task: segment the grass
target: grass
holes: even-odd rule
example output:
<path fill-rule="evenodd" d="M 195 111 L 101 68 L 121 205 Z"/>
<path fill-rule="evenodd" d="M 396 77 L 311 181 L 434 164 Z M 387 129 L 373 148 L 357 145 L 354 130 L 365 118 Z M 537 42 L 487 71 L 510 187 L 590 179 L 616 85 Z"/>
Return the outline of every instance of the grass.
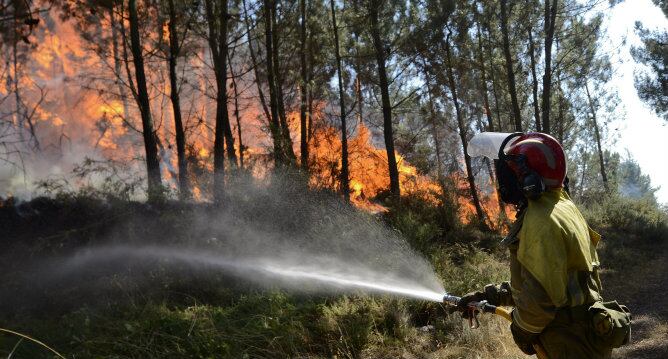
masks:
<path fill-rule="evenodd" d="M 471 329 L 459 315 L 447 315 L 441 304 L 379 296 L 345 295 L 332 296 L 294 295 L 278 290 L 259 291 L 243 283 L 220 276 L 202 280 L 195 275 L 156 270 L 149 283 L 136 283 L 121 275 L 104 278 L 112 287 L 98 293 L 87 293 L 75 285 L 71 288 L 38 288 L 36 296 L 48 296 L 48 300 L 32 305 L 31 296 L 16 294 L 13 300 L 0 303 L 0 326 L 28 334 L 43 341 L 70 358 L 398 358 L 524 358 L 513 343 L 506 322 L 499 318 L 482 315 L 480 329 Z M 24 284 L 17 265 L 46 253 L 52 253 L 111 237 L 121 237 L 130 241 L 140 241 L 146 233 L 188 236 L 180 231 L 180 221 L 187 221 L 205 208 L 166 203 L 162 209 L 125 201 L 110 202 L 89 197 L 70 197 L 53 200 L 39 199 L 19 211 L 15 203 L 0 204 L 0 222 L 7 236 L 1 245 L 3 269 L 0 276 L 6 294 Z M 509 278 L 506 254 L 493 246 L 499 235 L 472 228 L 436 220 L 441 209 L 408 202 L 385 217 L 386 222 L 399 231 L 430 260 L 449 292 L 459 295 Z M 645 203 L 629 203 L 622 199 L 611 199 L 584 212 L 591 222 L 605 237 L 601 255 L 606 271 L 636 271 L 642 260 L 632 254 L 668 237 L 664 212 Z M 0 338 L 0 356 L 16 358 L 48 358 L 50 354 L 37 346 L 4 334 Z"/>

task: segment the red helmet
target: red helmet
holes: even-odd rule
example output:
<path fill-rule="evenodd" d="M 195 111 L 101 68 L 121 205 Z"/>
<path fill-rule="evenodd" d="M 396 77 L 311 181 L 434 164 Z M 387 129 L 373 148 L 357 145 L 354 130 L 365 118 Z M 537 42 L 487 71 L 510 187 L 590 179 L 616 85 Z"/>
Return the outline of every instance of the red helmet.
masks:
<path fill-rule="evenodd" d="M 516 156 L 521 155 L 525 158 L 527 167 L 539 175 L 547 189 L 562 187 L 567 171 L 567 167 L 563 148 L 556 139 L 549 135 L 543 133 L 531 132 L 519 136 L 505 152 L 509 156 Z M 524 171 L 514 163 L 510 163 L 510 166 L 517 175 L 522 176 Z"/>

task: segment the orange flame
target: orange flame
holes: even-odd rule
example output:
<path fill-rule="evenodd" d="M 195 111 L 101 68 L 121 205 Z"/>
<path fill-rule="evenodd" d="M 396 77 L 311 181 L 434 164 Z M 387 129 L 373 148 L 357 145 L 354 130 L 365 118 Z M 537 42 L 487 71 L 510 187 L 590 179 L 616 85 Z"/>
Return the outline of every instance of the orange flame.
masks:
<path fill-rule="evenodd" d="M 54 142 L 63 134 L 82 145 L 76 149 L 113 159 L 130 158 L 143 155 L 140 138 L 132 126 L 139 128 L 137 109 L 129 95 L 125 102 L 110 94 L 118 91 L 113 81 L 106 83 L 108 88 L 85 87 L 85 72 L 98 72 L 101 77 L 114 78 L 113 66 L 88 51 L 85 42 L 71 23 L 63 22 L 55 13 L 50 15 L 55 25 L 51 28 L 39 27 L 39 45 L 32 55 L 20 84 L 26 89 L 34 88 L 33 83 L 42 83 L 47 91 L 47 101 L 36 109 L 36 117 L 40 122 L 40 135 Z M 386 151 L 373 145 L 373 134 L 360 122 L 349 137 L 350 201 L 356 206 L 374 213 L 388 210 L 374 200 L 389 188 L 388 164 Z M 216 105 L 202 95 L 212 87 L 206 80 L 205 62 L 208 57 L 204 52 L 181 65 L 195 70 L 182 72 L 196 74 L 187 79 L 195 90 L 188 94 L 182 94 L 182 107 L 195 115 L 187 122 L 190 160 L 203 174 L 212 172 L 213 119 Z M 313 115 L 315 124 L 310 141 L 310 183 L 311 187 L 338 190 L 341 167 L 341 143 L 339 130 L 323 122 L 322 115 L 326 103 L 316 103 Z M 176 186 L 176 174 L 177 162 L 171 110 L 164 96 L 171 91 L 165 80 L 166 65 L 159 63 L 148 72 L 156 86 L 151 89 L 153 118 L 156 123 L 156 132 L 161 144 L 161 157 L 166 168 L 163 172 L 171 186 Z M 240 117 L 247 166 L 256 177 L 262 178 L 271 164 L 268 158 L 269 139 L 261 110 L 255 100 L 241 100 L 243 112 Z M 433 204 L 440 204 L 443 199 L 443 189 L 430 175 L 422 174 L 401 155 L 396 153 L 402 194 L 418 195 Z M 457 172 L 449 175 L 454 185 L 462 222 L 467 223 L 476 212 L 468 195 L 468 184 L 465 177 Z M 488 195 L 481 195 L 482 206 L 489 217 L 496 218 L 501 213 L 495 191 Z M 209 181 L 193 181 L 192 193 L 196 202 L 209 199 Z M 291 113 L 289 119 L 292 134 L 299 133 L 298 113 Z M 168 37 L 169 31 L 166 25 L 162 27 L 154 37 Z M 36 103 L 36 92 L 25 90 L 25 97 Z M 110 33 L 109 23 L 105 22 L 106 27 L 100 31 Z M 294 141 L 295 153 L 299 151 L 299 141 Z M 231 65 L 245 67 L 249 65 L 236 63 Z M 111 43 L 108 52 L 112 54 Z M 1 87 L 0 94 L 6 94 Z M 235 138 L 238 152 L 238 138 Z"/>

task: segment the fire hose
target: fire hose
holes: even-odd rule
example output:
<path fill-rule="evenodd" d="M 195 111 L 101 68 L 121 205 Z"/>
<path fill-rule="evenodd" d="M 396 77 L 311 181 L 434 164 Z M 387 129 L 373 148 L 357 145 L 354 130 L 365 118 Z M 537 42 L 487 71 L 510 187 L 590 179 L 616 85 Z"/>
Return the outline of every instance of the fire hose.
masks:
<path fill-rule="evenodd" d="M 485 300 L 477 302 L 470 302 L 465 310 L 469 321 L 470 328 L 474 329 L 479 327 L 478 314 L 481 313 L 488 313 L 495 314 L 505 319 L 510 322 L 512 322 L 512 317 L 511 312 L 504 308 L 492 305 Z M 443 303 L 450 305 L 457 306 L 461 298 L 453 295 L 445 294 L 443 298 Z M 543 347 L 539 343 L 533 345 L 538 359 L 549 359 Z"/>

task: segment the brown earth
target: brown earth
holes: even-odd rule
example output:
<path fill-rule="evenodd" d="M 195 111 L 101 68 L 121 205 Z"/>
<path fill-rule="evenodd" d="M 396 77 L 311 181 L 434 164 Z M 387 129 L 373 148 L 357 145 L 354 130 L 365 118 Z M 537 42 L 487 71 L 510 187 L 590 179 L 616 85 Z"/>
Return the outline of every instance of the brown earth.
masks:
<path fill-rule="evenodd" d="M 629 249 L 629 255 L 639 256 L 638 265 L 634 266 L 634 270 L 614 271 L 610 270 L 604 273 L 603 278 L 605 293 L 630 308 L 633 316 L 632 325 L 632 344 L 614 351 L 613 358 L 628 358 L 659 359 L 668 358 L 668 296 L 666 291 L 668 287 L 668 245 L 664 244 L 658 248 L 652 248 L 643 250 Z M 644 256 L 650 258 L 643 261 Z"/>

